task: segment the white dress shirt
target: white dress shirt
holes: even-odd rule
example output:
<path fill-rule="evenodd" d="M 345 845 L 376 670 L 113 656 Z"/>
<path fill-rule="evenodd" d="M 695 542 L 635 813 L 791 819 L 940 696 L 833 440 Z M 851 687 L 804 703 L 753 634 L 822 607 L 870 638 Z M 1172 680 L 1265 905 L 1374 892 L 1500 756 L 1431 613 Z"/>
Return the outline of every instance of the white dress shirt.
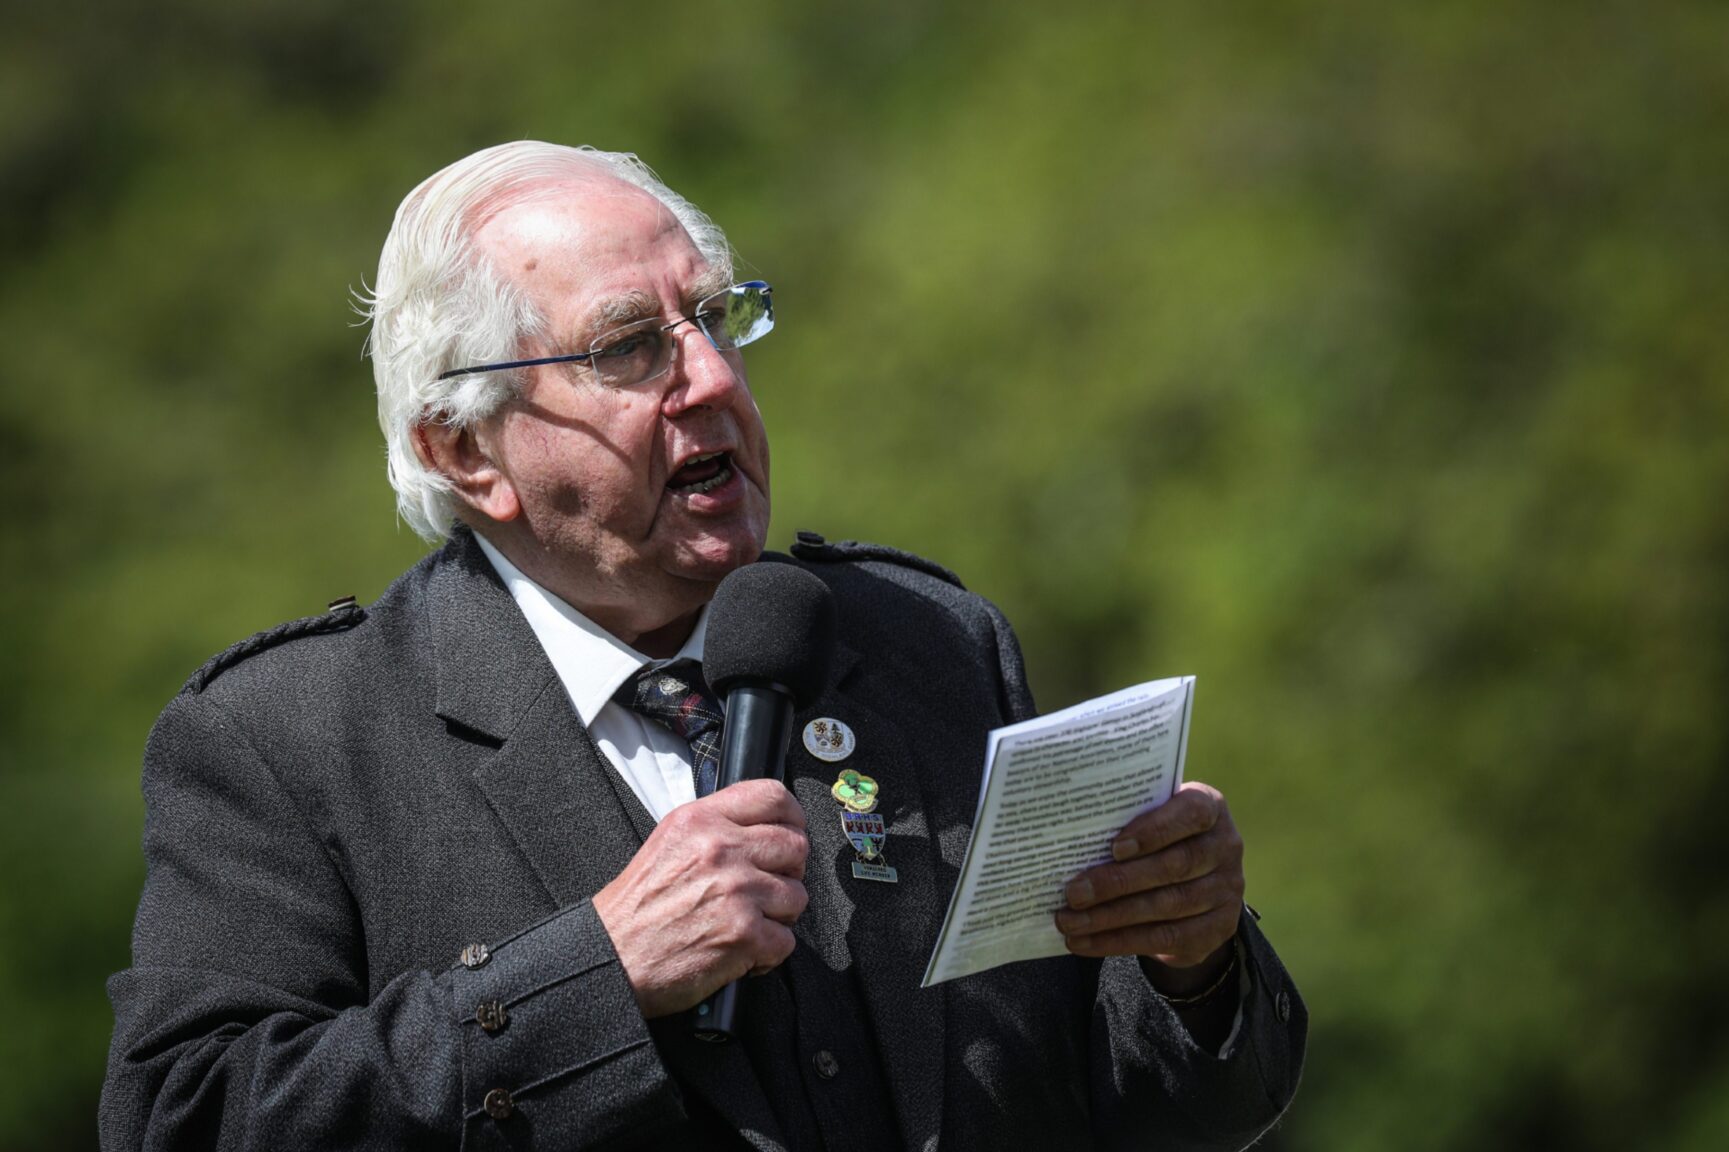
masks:
<path fill-rule="evenodd" d="M 559 677 L 571 701 L 598 748 L 628 784 L 657 822 L 675 807 L 695 799 L 689 744 L 666 727 L 611 701 L 619 687 L 652 659 L 619 640 L 575 609 L 528 578 L 479 533 L 474 536 L 524 614 Z M 708 612 L 706 604 L 676 658 L 702 659 Z"/>

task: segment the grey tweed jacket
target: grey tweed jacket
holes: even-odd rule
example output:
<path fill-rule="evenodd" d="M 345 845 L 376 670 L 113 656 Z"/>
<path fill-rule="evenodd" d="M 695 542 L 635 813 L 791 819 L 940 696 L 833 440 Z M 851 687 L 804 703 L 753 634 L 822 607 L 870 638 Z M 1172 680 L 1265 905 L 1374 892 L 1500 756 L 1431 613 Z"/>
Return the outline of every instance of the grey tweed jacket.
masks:
<path fill-rule="evenodd" d="M 470 535 L 460 533 L 363 611 L 352 606 L 260 636 L 205 665 L 163 712 L 144 754 L 146 883 L 136 920 L 132 967 L 109 982 L 117 1020 L 99 1118 L 104 1148 L 782 1148 L 784 1139 L 745 1052 L 646 1026 L 589 897 L 625 867 L 653 822 L 592 743 L 534 635 Z M 878 779 L 898 885 L 857 882 L 829 789 L 835 770 L 793 744 L 786 781 L 810 815 L 809 902 L 798 940 L 834 971 L 855 970 L 905 1147 L 1225 1149 L 1244 1146 L 1275 1120 L 1296 1089 L 1307 1017 L 1288 975 L 1251 919 L 1242 920 L 1251 990 L 1238 1043 L 1227 1060 L 1198 1049 L 1131 960 L 1023 962 L 926 990 L 918 988 L 970 831 L 986 730 L 1033 713 L 1016 643 L 1002 616 L 935 566 L 895 552 L 804 535 L 791 558 L 829 583 L 840 607 L 841 645 L 825 696 L 796 722 L 837 716 L 857 733 L 852 766 Z"/>

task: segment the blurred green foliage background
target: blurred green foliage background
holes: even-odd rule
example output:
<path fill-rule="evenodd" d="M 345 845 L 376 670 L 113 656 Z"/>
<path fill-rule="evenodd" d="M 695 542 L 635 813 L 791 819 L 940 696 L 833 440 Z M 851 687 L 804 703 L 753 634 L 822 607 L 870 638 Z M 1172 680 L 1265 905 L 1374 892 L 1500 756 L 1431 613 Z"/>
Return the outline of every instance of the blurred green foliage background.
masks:
<path fill-rule="evenodd" d="M 0 464 L 12 525 L 0 537 L 0 940 L 0 1148 L 88 1148 L 110 1021 L 101 981 L 123 965 L 140 876 L 138 758 L 154 714 L 213 650 L 348 592 L 372 599 L 422 548 L 395 519 L 349 290 L 369 278 L 396 202 L 419 178 L 476 147 L 524 136 L 636 151 L 727 227 L 749 270 L 775 282 L 782 326 L 750 359 L 775 448 L 776 544 L 800 527 L 898 544 L 951 564 L 1018 622 L 1044 708 L 1163 674 L 1201 676 L 1189 771 L 1224 788 L 1249 842 L 1250 894 L 1314 1010 L 1307 1080 L 1275 1143 L 1287 1151 L 1729 1147 L 1729 896 L 1723 860 L 1729 629 L 1729 9 L 1718 3 L 994 3 L 493 4 L 61 0 L 0 15 Z"/>

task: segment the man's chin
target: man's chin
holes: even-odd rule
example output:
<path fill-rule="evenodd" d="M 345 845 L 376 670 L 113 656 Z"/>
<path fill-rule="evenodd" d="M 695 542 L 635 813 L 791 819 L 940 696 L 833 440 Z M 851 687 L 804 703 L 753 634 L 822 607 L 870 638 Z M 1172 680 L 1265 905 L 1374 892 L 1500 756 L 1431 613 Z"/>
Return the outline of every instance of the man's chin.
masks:
<path fill-rule="evenodd" d="M 764 537 L 754 532 L 744 532 L 737 534 L 712 534 L 681 544 L 666 567 L 669 572 L 695 582 L 713 585 L 735 570 L 756 561 L 764 550 Z"/>

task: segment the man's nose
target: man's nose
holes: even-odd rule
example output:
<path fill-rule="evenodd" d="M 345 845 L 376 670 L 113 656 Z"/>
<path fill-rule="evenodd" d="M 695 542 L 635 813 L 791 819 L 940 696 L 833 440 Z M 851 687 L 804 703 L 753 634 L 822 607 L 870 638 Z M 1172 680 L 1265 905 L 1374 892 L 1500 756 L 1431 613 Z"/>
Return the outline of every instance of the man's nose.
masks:
<path fill-rule="evenodd" d="M 744 383 L 737 353 L 729 355 L 721 352 L 694 321 L 686 320 L 668 333 L 674 344 L 671 371 L 672 378 L 663 405 L 670 415 L 691 408 L 723 408 L 729 406 Z"/>

